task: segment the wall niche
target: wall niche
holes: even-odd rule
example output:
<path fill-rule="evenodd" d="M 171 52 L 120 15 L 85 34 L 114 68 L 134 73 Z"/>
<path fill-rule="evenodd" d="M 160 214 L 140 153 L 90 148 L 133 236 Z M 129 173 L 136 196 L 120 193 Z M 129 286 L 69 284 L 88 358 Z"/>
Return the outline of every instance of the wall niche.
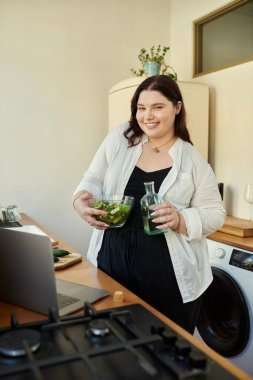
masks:
<path fill-rule="evenodd" d="M 253 60 L 253 0 L 237 0 L 199 19 L 194 21 L 194 71 L 193 75 L 197 76 L 226 68 Z"/>

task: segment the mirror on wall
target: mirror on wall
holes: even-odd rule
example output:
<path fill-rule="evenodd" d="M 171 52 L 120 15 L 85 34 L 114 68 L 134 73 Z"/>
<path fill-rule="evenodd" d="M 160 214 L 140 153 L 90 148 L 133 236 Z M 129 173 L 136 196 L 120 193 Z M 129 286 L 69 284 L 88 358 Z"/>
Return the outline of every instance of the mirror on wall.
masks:
<path fill-rule="evenodd" d="M 249 61 L 253 60 L 253 0 L 237 0 L 221 8 L 194 22 L 194 38 L 195 42 L 194 47 L 194 76 L 196 76 L 210 72 L 219 70 Z"/>

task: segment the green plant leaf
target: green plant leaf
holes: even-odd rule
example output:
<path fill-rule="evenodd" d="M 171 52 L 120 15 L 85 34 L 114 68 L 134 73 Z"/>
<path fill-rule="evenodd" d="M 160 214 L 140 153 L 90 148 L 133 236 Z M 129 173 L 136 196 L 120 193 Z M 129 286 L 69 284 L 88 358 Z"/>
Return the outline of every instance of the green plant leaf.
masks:
<path fill-rule="evenodd" d="M 138 70 L 133 69 L 129 70 L 136 76 L 143 76 L 145 72 L 144 71 L 143 66 L 145 62 L 152 61 L 156 62 L 164 66 L 164 69 L 162 70 L 162 74 L 170 76 L 172 79 L 177 80 L 177 74 L 174 69 L 170 66 L 166 64 L 165 59 L 165 57 L 170 48 L 169 46 L 163 46 L 162 48 L 160 44 L 156 47 L 154 45 L 148 50 L 145 48 L 141 48 L 141 49 L 138 55 L 138 58 L 142 65 L 142 68 Z"/>

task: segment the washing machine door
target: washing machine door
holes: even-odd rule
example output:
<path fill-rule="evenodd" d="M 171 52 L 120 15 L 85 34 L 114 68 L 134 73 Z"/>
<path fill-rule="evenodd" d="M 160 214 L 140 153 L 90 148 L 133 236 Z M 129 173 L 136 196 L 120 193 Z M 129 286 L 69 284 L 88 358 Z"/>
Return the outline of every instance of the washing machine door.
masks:
<path fill-rule="evenodd" d="M 230 275 L 220 268 L 212 267 L 212 270 L 214 279 L 210 286 L 204 294 L 199 319 L 197 326 L 200 335 L 207 345 L 223 356 L 228 357 L 235 356 L 242 352 L 248 341 L 250 333 L 250 324 L 248 307 L 243 294 L 235 280 Z"/>

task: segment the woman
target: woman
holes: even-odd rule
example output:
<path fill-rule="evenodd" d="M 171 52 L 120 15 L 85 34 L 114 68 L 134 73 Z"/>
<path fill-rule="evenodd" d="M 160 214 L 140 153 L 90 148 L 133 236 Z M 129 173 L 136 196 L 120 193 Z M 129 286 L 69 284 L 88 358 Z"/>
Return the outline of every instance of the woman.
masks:
<path fill-rule="evenodd" d="M 186 125 L 185 109 L 179 88 L 175 81 L 164 75 L 150 76 L 140 84 L 132 98 L 130 122 L 115 129 L 107 136 L 97 152 L 82 180 L 74 194 L 74 207 L 81 217 L 95 229 L 92 236 L 87 256 L 91 262 L 171 319 L 190 332 L 194 332 L 200 306 L 201 296 L 212 281 L 212 274 L 208 259 L 207 245 L 205 236 L 215 231 L 224 224 L 225 212 L 214 174 L 210 166 L 192 145 Z M 104 215 L 105 211 L 100 211 L 89 207 L 90 200 L 93 196 L 98 198 L 105 194 L 129 195 L 135 197 L 135 205 L 125 226 L 118 229 L 108 229 L 108 225 L 95 219 L 95 215 Z M 145 192 L 143 182 L 154 181 L 156 190 L 163 198 L 164 202 L 155 210 L 157 229 L 169 229 L 165 234 L 149 236 L 144 233 L 140 207 L 140 200 Z"/>

